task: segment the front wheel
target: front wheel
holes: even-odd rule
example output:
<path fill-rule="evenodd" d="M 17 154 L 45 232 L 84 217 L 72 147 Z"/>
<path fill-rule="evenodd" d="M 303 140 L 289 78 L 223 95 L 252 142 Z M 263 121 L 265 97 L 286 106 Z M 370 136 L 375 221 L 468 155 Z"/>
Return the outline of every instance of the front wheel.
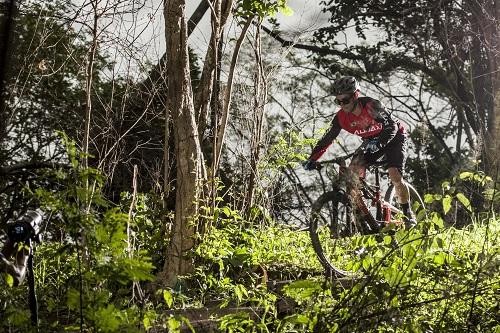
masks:
<path fill-rule="evenodd" d="M 331 191 L 323 194 L 313 203 L 311 216 L 309 223 L 309 232 L 313 247 L 317 255 L 319 260 L 325 269 L 328 277 L 344 277 L 352 275 L 343 270 L 336 267 L 334 258 L 339 247 L 342 243 L 342 238 L 350 236 L 362 231 L 356 225 L 350 198 L 342 191 Z"/>

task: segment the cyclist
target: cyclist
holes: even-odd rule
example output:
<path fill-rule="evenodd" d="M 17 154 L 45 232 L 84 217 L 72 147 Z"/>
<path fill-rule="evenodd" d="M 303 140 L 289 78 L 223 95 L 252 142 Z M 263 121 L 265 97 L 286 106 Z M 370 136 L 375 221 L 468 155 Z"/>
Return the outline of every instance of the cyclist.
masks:
<path fill-rule="evenodd" d="M 303 165 L 306 170 L 313 170 L 316 166 L 316 162 L 333 142 L 339 134 L 342 129 L 359 136 L 366 141 L 365 151 L 353 157 L 349 169 L 351 175 L 359 175 L 363 178 L 367 166 L 385 155 L 387 161 L 389 177 L 394 185 L 397 197 L 405 216 L 404 220 L 407 228 L 412 227 L 416 224 L 415 216 L 411 209 L 409 201 L 409 190 L 403 178 L 403 174 L 407 153 L 407 134 L 405 128 L 387 112 L 381 102 L 373 98 L 360 96 L 360 89 L 358 81 L 353 76 L 346 76 L 334 80 L 333 91 L 336 97 L 334 102 L 341 107 L 334 117 L 330 128 L 314 147 L 310 156 Z M 357 177 L 352 176 L 347 178 L 350 189 L 355 189 Z M 355 201 L 359 194 L 356 190 L 351 190 L 351 195 Z"/>

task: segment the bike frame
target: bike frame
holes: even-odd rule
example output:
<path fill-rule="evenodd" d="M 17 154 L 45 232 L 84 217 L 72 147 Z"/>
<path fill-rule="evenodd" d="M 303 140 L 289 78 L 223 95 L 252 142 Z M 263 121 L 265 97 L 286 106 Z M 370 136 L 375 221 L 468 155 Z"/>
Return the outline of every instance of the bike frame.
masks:
<path fill-rule="evenodd" d="M 384 165 L 382 163 L 378 163 L 370 167 L 374 168 L 373 172 L 375 179 L 375 185 L 368 183 L 365 179 L 360 178 L 363 188 L 358 189 L 366 199 L 371 200 L 371 205 L 376 207 L 376 214 L 375 218 L 377 222 L 383 222 L 387 224 L 392 223 L 400 224 L 402 221 L 392 219 L 392 214 L 403 214 L 403 212 L 382 197 L 380 182 L 380 172 L 379 168 Z M 357 202 L 359 209 L 363 211 L 364 207 L 359 207 L 360 202 Z"/>
<path fill-rule="evenodd" d="M 366 222 L 372 227 L 381 223 L 388 224 L 392 223 L 401 224 L 401 220 L 392 220 L 392 214 L 402 214 L 402 211 L 382 198 L 380 182 L 380 172 L 379 168 L 385 165 L 385 161 L 379 161 L 367 167 L 368 170 L 373 169 L 375 181 L 374 185 L 369 183 L 362 177 L 359 178 L 361 186 L 356 189 L 360 198 L 363 197 L 371 202 L 371 206 L 376 207 L 376 212 L 374 217 L 369 211 L 369 209 L 363 200 L 353 200 L 353 202 L 362 214 Z M 322 165 L 329 164 L 339 164 L 339 169 L 338 174 L 340 178 L 345 177 L 347 167 L 346 160 L 352 157 L 355 154 L 351 154 L 322 162 L 318 162 L 318 169 L 322 169 Z"/>

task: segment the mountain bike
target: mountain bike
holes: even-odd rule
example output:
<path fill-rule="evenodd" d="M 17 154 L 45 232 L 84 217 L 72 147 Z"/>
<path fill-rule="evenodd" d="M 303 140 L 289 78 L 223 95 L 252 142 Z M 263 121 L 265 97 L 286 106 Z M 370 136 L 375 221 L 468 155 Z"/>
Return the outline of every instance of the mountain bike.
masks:
<path fill-rule="evenodd" d="M 347 165 L 346 160 L 365 150 L 362 144 L 354 153 L 321 162 L 317 162 L 316 169 L 320 170 L 327 165 L 338 165 L 338 171 L 332 168 L 336 174 L 337 182 L 332 190 L 324 193 L 313 203 L 309 223 L 309 231 L 313 247 L 321 263 L 325 269 L 327 277 L 345 277 L 351 274 L 335 266 L 333 258 L 336 247 L 341 245 L 342 239 L 356 235 L 363 235 L 377 233 L 385 228 L 390 230 L 404 225 L 403 220 L 404 216 L 395 197 L 395 188 L 391 182 L 382 197 L 381 178 L 381 168 L 386 168 L 386 160 L 379 160 L 367 167 L 367 176 L 371 173 L 372 177 L 360 177 L 356 187 L 357 194 L 353 200 L 351 193 L 346 189 Z M 412 185 L 408 184 L 413 211 L 419 215 L 421 211 L 425 212 L 425 207 L 421 197 Z"/>

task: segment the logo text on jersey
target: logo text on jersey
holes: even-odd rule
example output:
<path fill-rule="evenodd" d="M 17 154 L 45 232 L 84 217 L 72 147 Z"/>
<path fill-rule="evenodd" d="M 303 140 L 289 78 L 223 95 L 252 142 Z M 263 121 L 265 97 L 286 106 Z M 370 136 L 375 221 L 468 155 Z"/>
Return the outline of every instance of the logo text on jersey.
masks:
<path fill-rule="evenodd" d="M 356 135 L 362 135 L 368 133 L 377 131 L 382 130 L 383 127 L 382 124 L 378 123 L 364 129 L 358 129 L 353 133 Z"/>

